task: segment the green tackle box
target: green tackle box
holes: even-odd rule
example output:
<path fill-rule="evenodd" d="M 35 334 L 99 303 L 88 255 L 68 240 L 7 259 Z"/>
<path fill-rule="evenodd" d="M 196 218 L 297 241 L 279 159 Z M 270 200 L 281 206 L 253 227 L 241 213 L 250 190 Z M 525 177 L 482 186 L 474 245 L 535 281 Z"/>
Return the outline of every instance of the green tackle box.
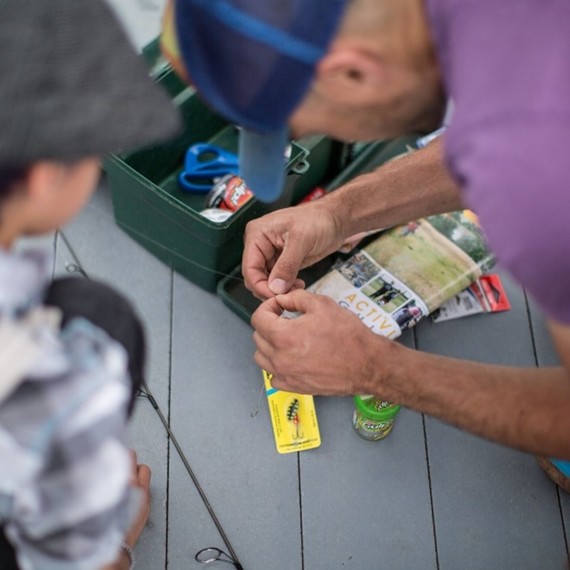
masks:
<path fill-rule="evenodd" d="M 230 272 L 239 264 L 243 248 L 243 234 L 247 222 L 268 212 L 272 209 L 297 202 L 315 186 L 336 173 L 342 165 L 344 146 L 325 137 L 312 137 L 291 143 L 291 155 L 284 167 L 287 173 L 286 199 L 269 205 L 252 198 L 223 223 L 216 223 L 202 216 L 199 212 L 206 208 L 204 195 L 184 192 L 178 187 L 177 176 L 182 169 L 185 153 L 190 145 L 201 142 L 214 144 L 231 152 L 237 152 L 238 130 L 204 105 L 193 88 L 184 84 L 160 56 L 156 41 L 142 51 L 150 66 L 150 74 L 169 94 L 181 113 L 184 124 L 183 134 L 177 139 L 168 143 L 138 150 L 129 154 L 111 155 L 105 160 L 104 167 L 108 177 L 116 223 L 145 248 L 182 275 L 208 291 L 215 291 L 219 279 Z"/>

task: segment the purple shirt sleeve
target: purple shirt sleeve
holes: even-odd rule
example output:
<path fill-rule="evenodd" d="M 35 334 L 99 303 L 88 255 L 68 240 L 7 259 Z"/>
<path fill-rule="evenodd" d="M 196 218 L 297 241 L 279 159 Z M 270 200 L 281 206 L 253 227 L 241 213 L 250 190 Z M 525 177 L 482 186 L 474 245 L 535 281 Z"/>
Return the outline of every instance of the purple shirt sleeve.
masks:
<path fill-rule="evenodd" d="M 524 121 L 511 120 L 473 128 L 463 141 L 456 144 L 453 168 L 462 183 L 467 203 L 479 217 L 489 242 L 499 261 L 525 288 L 551 319 L 570 325 L 570 146 L 561 144 L 562 140 L 570 140 L 570 126 L 551 119 L 536 117 L 531 120 L 527 116 Z"/>
<path fill-rule="evenodd" d="M 446 158 L 448 165 L 463 187 L 467 204 L 478 214 L 491 246 L 500 262 L 527 290 L 552 320 L 570 325 L 570 1 L 560 0 L 427 0 L 438 54 L 447 90 L 454 103 L 454 115 L 445 136 Z"/>

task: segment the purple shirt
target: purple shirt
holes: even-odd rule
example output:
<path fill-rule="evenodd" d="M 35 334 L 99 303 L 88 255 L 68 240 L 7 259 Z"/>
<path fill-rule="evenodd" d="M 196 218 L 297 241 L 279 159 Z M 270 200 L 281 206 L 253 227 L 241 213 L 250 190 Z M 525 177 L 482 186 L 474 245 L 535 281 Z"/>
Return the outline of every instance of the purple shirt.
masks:
<path fill-rule="evenodd" d="M 476 212 L 499 261 L 523 286 L 553 320 L 570 325 L 570 0 L 426 0 L 447 90 L 454 103 L 454 113 L 445 140 L 447 165 L 463 187 L 465 203 Z"/>

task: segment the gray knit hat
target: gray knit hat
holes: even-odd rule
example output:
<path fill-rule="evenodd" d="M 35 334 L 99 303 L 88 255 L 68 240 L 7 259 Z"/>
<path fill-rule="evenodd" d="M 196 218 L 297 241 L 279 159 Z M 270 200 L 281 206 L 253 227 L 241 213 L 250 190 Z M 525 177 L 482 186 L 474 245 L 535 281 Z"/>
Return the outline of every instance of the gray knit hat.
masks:
<path fill-rule="evenodd" d="M 0 166 L 25 166 L 39 159 L 74 160 L 85 157 L 136 148 L 171 138 L 177 134 L 180 126 L 178 113 L 165 93 L 153 83 L 143 62 L 132 46 L 111 10 L 103 0 L 0 0 Z"/>

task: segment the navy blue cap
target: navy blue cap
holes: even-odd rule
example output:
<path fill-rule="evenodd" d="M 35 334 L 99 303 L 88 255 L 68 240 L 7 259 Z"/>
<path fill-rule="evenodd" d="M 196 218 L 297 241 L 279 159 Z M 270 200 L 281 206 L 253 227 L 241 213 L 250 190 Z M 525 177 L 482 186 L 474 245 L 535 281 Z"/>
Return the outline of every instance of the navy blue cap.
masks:
<path fill-rule="evenodd" d="M 180 59 L 177 68 L 183 67 L 184 71 L 203 98 L 213 109 L 233 123 L 243 127 L 240 136 L 240 173 L 255 195 L 262 201 L 271 202 L 280 197 L 284 184 L 284 152 L 288 139 L 287 120 L 308 90 L 317 63 L 324 55 L 339 25 L 347 0 L 174 0 L 173 14 L 177 45 Z"/>

